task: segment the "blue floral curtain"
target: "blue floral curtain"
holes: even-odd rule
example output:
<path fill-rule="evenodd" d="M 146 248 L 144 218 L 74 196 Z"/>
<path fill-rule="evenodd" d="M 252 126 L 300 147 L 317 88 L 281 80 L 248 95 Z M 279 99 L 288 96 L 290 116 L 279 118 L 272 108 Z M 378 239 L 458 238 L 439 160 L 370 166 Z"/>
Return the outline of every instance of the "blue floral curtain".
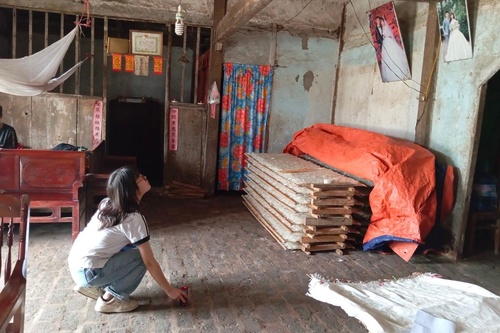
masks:
<path fill-rule="evenodd" d="M 243 186 L 245 162 L 246 164 L 245 153 L 254 152 L 263 152 L 265 142 L 273 73 L 270 65 L 252 65 L 225 63 L 224 70 L 222 97 L 221 122 L 218 165 L 218 190 L 241 190 Z"/>

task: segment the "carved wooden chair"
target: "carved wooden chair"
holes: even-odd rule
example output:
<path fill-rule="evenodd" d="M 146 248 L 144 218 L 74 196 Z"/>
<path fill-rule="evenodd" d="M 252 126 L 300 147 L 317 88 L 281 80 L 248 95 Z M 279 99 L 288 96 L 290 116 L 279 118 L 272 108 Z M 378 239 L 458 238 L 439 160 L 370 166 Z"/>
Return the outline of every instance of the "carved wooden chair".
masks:
<path fill-rule="evenodd" d="M 16 195 L 0 193 L 0 286 L 3 286 L 0 292 L 0 332 L 24 332 L 24 322 L 26 295 L 26 278 L 27 254 L 29 227 L 29 198 L 26 194 L 21 196 Z M 19 222 L 19 228 L 17 260 L 13 262 L 14 238 L 14 231 L 15 223 Z M 4 234 L 6 230 L 6 246 L 4 249 Z"/>

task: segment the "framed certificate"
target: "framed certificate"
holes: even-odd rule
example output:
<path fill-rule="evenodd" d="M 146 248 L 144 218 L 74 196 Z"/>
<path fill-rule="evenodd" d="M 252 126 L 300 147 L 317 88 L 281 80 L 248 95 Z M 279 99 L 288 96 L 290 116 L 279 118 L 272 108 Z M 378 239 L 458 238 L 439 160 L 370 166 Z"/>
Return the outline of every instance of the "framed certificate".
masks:
<path fill-rule="evenodd" d="M 132 54 L 150 55 L 157 56 L 162 56 L 163 46 L 163 32 L 146 31 L 134 30 L 130 30 L 130 50 Z"/>

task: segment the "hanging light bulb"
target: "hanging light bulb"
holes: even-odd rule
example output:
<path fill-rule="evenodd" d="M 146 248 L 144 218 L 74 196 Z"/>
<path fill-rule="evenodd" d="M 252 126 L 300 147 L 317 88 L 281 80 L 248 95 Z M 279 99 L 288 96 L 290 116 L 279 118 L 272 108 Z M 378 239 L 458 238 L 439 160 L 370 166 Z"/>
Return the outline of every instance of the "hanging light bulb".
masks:
<path fill-rule="evenodd" d="M 182 8 L 180 4 L 179 4 L 177 13 L 176 14 L 175 33 L 180 36 L 183 34 L 184 30 L 184 21 L 183 23 L 184 18 L 182 12 Z"/>

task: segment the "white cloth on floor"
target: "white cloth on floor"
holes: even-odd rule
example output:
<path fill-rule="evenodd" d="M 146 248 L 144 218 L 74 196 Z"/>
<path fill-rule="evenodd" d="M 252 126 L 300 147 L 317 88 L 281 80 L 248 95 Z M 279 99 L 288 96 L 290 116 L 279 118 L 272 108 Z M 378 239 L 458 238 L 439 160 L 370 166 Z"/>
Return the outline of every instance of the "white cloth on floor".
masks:
<path fill-rule="evenodd" d="M 361 321 L 370 333 L 407 333 L 411 331 L 417 312 L 421 310 L 432 316 L 453 322 L 457 333 L 487 333 L 500 332 L 500 297 L 477 285 L 441 278 L 437 275 L 429 273 L 424 273 L 405 278 L 386 281 L 376 281 L 361 283 L 332 282 L 317 275 L 312 275 L 307 295 L 317 300 L 341 307 L 349 316 L 354 317 Z"/>

